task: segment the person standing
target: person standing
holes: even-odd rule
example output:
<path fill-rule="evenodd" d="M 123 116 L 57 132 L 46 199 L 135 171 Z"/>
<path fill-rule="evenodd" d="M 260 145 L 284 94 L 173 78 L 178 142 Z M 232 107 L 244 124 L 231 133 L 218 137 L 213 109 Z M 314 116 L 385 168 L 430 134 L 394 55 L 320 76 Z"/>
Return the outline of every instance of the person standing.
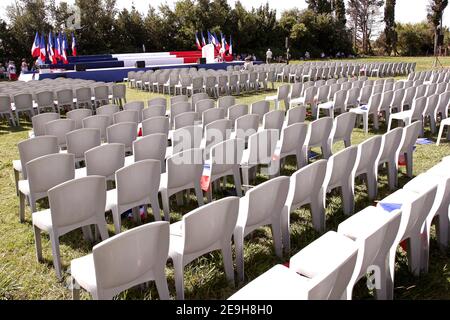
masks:
<path fill-rule="evenodd" d="M 22 59 L 21 68 L 21 74 L 24 74 L 29 71 L 27 61 L 26 63 L 26 59 Z"/>
<path fill-rule="evenodd" d="M 16 67 L 14 61 L 9 61 L 9 63 L 7 69 L 9 75 L 9 79 L 10 81 L 14 81 L 17 80 Z"/>
<path fill-rule="evenodd" d="M 266 63 L 269 64 L 271 63 L 273 55 L 271 49 L 269 48 L 266 53 Z"/>

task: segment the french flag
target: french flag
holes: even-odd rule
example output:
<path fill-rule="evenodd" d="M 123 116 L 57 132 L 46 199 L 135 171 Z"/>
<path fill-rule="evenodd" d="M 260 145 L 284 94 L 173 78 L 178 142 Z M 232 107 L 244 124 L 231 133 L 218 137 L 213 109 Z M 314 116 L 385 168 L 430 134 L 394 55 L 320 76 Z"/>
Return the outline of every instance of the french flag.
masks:
<path fill-rule="evenodd" d="M 39 43 L 40 51 L 39 57 L 43 64 L 46 60 L 46 48 L 44 35 L 41 35 L 40 44 Z"/>
<path fill-rule="evenodd" d="M 234 54 L 233 53 L 233 51 L 232 40 L 231 36 L 230 34 L 230 38 L 229 49 L 228 50 L 230 55 Z"/>
<path fill-rule="evenodd" d="M 198 34 L 196 31 L 195 37 L 196 43 L 196 45 L 199 51 L 200 49 L 201 51 L 202 47 L 198 38 Z"/>
<path fill-rule="evenodd" d="M 47 48 L 49 58 L 52 64 L 56 64 L 57 62 L 54 50 L 54 42 L 53 37 L 51 31 L 49 32 L 48 43 L 48 50 Z"/>
<path fill-rule="evenodd" d="M 62 37 L 61 47 L 62 59 L 64 64 L 68 64 L 67 51 L 68 48 L 67 39 L 65 35 L 65 33 Z"/>
<path fill-rule="evenodd" d="M 206 46 L 207 45 L 205 39 L 204 34 L 203 36 L 203 31 L 201 32 L 202 40 L 202 46 Z"/>
<path fill-rule="evenodd" d="M 226 49 L 226 40 L 222 33 L 221 34 L 221 44 L 222 48 L 224 48 L 225 51 Z"/>
<path fill-rule="evenodd" d="M 35 37 L 31 51 L 32 57 L 36 58 L 40 56 L 40 40 L 38 32 L 37 31 Z"/>
<path fill-rule="evenodd" d="M 72 56 L 75 56 L 73 57 L 77 56 L 76 40 L 74 35 L 72 32 Z"/>
<path fill-rule="evenodd" d="M 214 32 L 213 34 L 214 42 L 214 44 L 218 50 L 219 49 L 221 48 L 221 45 L 218 39 L 218 38 Z"/>
<path fill-rule="evenodd" d="M 54 39 L 54 51 L 55 59 L 57 60 L 61 60 L 60 42 L 59 37 L 56 33 Z"/>

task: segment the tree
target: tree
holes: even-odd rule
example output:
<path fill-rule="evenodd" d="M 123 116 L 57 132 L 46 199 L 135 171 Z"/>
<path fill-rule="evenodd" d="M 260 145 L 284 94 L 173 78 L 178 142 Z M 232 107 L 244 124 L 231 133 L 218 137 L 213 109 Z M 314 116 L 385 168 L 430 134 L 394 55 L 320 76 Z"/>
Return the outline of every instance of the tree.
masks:
<path fill-rule="evenodd" d="M 430 23 L 431 23 L 434 28 L 434 52 L 436 56 L 438 53 L 438 38 L 440 34 L 440 30 L 442 23 L 442 19 L 444 11 L 448 5 L 448 0 L 429 0 L 428 10 L 428 14 L 427 16 Z"/>
<path fill-rule="evenodd" d="M 332 8 L 331 1 L 329 0 L 306 0 L 307 5 L 308 3 L 308 8 L 318 14 L 330 13 L 332 12 Z"/>
<path fill-rule="evenodd" d="M 335 0 L 334 5 L 334 9 L 336 20 L 345 27 L 347 22 L 346 15 L 346 11 L 345 4 L 344 0 Z"/>
<path fill-rule="evenodd" d="M 384 0 L 349 0 L 348 5 L 348 11 L 350 18 L 350 22 L 353 29 L 352 31 L 354 35 L 354 43 L 355 49 L 360 48 L 363 54 L 368 54 L 371 50 L 370 38 L 376 33 L 381 21 L 380 15 L 381 17 L 380 8 L 384 5 Z"/>
<path fill-rule="evenodd" d="M 395 19 L 395 10 L 396 0 L 387 0 L 385 6 L 384 16 L 385 28 L 384 32 L 385 34 L 385 52 L 390 56 L 393 51 L 396 55 L 397 35 Z"/>

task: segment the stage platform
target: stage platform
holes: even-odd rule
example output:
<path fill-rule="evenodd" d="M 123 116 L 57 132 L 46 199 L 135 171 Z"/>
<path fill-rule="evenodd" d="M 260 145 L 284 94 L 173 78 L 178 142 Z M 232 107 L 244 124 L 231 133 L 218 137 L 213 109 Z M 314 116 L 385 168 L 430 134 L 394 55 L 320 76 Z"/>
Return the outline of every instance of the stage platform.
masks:
<path fill-rule="evenodd" d="M 51 79 L 55 79 L 59 77 L 109 82 L 122 82 L 125 77 L 126 79 L 129 71 L 142 71 L 163 69 L 194 68 L 200 69 L 201 68 L 217 70 L 226 70 L 228 66 L 239 66 L 245 63 L 242 61 L 232 61 L 234 62 L 214 63 L 207 64 L 187 63 L 173 64 L 151 65 L 141 68 L 130 67 L 114 68 L 88 69 L 85 71 L 80 71 L 56 69 L 52 69 L 47 73 L 43 73 L 35 74 L 31 72 L 20 76 L 19 80 L 24 81 Z"/>

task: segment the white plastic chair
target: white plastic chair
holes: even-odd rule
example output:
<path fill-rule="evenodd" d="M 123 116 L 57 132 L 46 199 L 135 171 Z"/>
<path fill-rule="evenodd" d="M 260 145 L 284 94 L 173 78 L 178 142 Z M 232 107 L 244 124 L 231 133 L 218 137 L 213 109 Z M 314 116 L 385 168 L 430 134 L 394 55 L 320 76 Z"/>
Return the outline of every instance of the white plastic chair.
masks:
<path fill-rule="evenodd" d="M 66 115 L 68 119 L 71 119 L 75 121 L 75 129 L 81 129 L 83 126 L 83 119 L 92 116 L 92 110 L 88 109 L 74 109 L 76 110 L 69 111 Z"/>
<path fill-rule="evenodd" d="M 413 163 L 414 147 L 417 140 L 420 134 L 421 129 L 422 125 L 421 121 L 417 121 L 409 125 L 404 128 L 402 148 L 400 150 L 399 154 L 405 156 L 406 164 L 407 174 L 409 178 L 413 178 Z"/>
<path fill-rule="evenodd" d="M 136 140 L 137 136 L 137 123 L 133 122 L 123 122 L 107 127 L 107 140 L 108 144 L 115 143 L 125 144 L 125 152 L 132 153 L 132 143 Z"/>
<path fill-rule="evenodd" d="M 382 136 L 376 136 L 369 139 L 358 145 L 359 151 L 359 159 L 357 169 L 355 174 L 355 178 L 364 175 L 366 185 L 369 199 L 373 200 L 376 198 L 378 190 L 378 160 L 380 155 L 381 157 Z"/>
<path fill-rule="evenodd" d="M 295 172 L 290 179 L 290 186 L 289 191 L 283 211 L 282 218 L 283 245 L 286 251 L 290 252 L 290 214 L 294 211 L 307 204 L 310 204 L 313 225 L 315 230 L 322 233 L 325 229 L 325 204 L 324 199 L 325 191 L 323 185 L 326 174 L 327 164 L 327 160 L 319 160 Z"/>
<path fill-rule="evenodd" d="M 353 129 L 355 127 L 356 119 L 356 114 L 347 112 L 347 113 L 342 114 L 335 118 L 333 124 L 333 128 L 330 135 L 329 142 L 329 150 L 331 151 L 333 150 L 333 146 L 336 142 L 343 141 L 346 149 L 352 145 L 351 140 Z"/>
<path fill-rule="evenodd" d="M 56 120 L 60 119 L 60 117 L 59 113 L 43 113 L 32 117 L 32 121 L 33 131 L 31 135 L 32 137 L 36 137 L 45 135 L 45 125 L 50 122 Z"/>
<path fill-rule="evenodd" d="M 237 269 L 240 280 L 244 281 L 244 238 L 249 234 L 261 226 L 270 225 L 272 230 L 272 235 L 277 256 L 281 258 L 282 254 L 282 234 L 281 217 L 283 209 L 289 190 L 289 177 L 279 177 L 268 181 L 248 191 L 244 197 L 240 199 L 239 210 L 239 214 L 234 234 L 234 241 L 236 248 L 236 261 Z"/>
<path fill-rule="evenodd" d="M 94 299 L 99 300 L 111 299 L 121 292 L 140 284 L 154 280 L 161 300 L 169 300 L 169 293 L 165 271 L 165 267 L 168 256 L 169 244 L 169 222 L 153 222 L 127 231 L 109 239 L 93 247 L 93 253 L 71 261 L 72 293 L 74 300 L 79 298 L 79 292 L 78 285 L 90 292 Z"/>
<path fill-rule="evenodd" d="M 387 288 L 391 288 L 393 284 L 389 274 L 390 252 L 394 244 L 395 238 L 399 229 L 402 213 L 398 211 L 390 213 L 386 212 L 379 208 L 373 207 L 368 207 L 338 225 L 338 233 L 350 238 L 359 246 L 358 255 L 354 271 L 346 292 L 348 301 L 352 299 L 353 286 L 370 271 L 375 271 L 375 276 L 378 282 L 377 295 L 377 299 L 387 299 Z M 370 268 L 376 266 L 375 270 Z"/>
<path fill-rule="evenodd" d="M 172 224 L 170 228 L 170 244 L 169 255 L 173 261 L 175 272 L 175 280 L 177 299 L 184 300 L 184 267 L 197 258 L 212 251 L 221 250 L 224 263 L 225 271 L 228 281 L 234 282 L 234 274 L 232 257 L 231 240 L 236 223 L 239 211 L 239 198 L 235 197 L 230 197 L 208 204 L 189 213 L 183 216 L 182 221 Z"/>
<path fill-rule="evenodd" d="M 66 119 L 57 119 L 59 120 L 54 120 L 49 122 L 45 124 L 45 134 L 51 136 L 56 136 L 58 139 L 58 144 L 61 149 L 65 149 L 66 147 L 66 134 L 74 130 L 75 130 L 75 125 L 76 125 L 74 120 Z"/>
<path fill-rule="evenodd" d="M 321 147 L 323 158 L 327 159 L 332 155 L 329 144 L 329 139 L 333 125 L 333 119 L 330 117 L 325 117 L 309 123 L 308 134 L 304 146 L 304 152 L 307 157 L 307 161 L 309 161 L 308 157 L 309 150 L 314 147 Z"/>
<path fill-rule="evenodd" d="M 42 261 L 41 231 L 47 232 L 50 236 L 53 258 L 53 262 L 56 272 L 57 277 L 61 279 L 62 275 L 60 259 L 59 238 L 63 235 L 73 230 L 91 225 L 95 225 L 101 236 L 102 240 L 106 240 L 108 237 L 107 227 L 103 211 L 106 199 L 106 183 L 104 177 L 94 176 L 68 181 L 58 185 L 48 190 L 48 194 L 50 209 L 33 213 L 33 224 L 36 247 L 36 252 L 38 261 Z"/>
<path fill-rule="evenodd" d="M 380 154 L 378 162 L 378 166 L 385 164 L 387 165 L 388 173 L 388 178 L 390 190 L 394 190 L 397 185 L 398 177 L 398 156 L 402 145 L 403 135 L 403 128 L 396 128 L 383 135 L 382 141 L 382 145 Z"/>
<path fill-rule="evenodd" d="M 281 162 L 277 167 L 279 170 L 282 160 L 291 155 L 296 156 L 297 169 L 299 169 L 306 165 L 307 162 L 303 147 L 308 131 L 308 125 L 304 123 L 295 123 L 291 125 L 282 129 L 281 133 L 281 137 L 277 144 L 274 154 L 274 160 Z"/>
<path fill-rule="evenodd" d="M 168 118 L 164 116 L 157 116 L 146 119 L 142 123 L 142 135 L 145 136 L 157 133 L 163 134 L 167 136 L 168 136 L 169 132 L 169 118 Z"/>
<path fill-rule="evenodd" d="M 336 188 L 340 187 L 342 198 L 344 215 L 352 215 L 354 211 L 354 186 L 355 172 L 357 168 L 358 152 L 358 146 L 352 146 L 337 153 L 328 159 L 327 172 L 324 184 L 324 188 L 327 193 Z"/>
<path fill-rule="evenodd" d="M 85 159 L 85 152 L 93 148 L 101 145 L 101 135 L 99 129 L 89 128 L 83 128 L 67 133 L 66 137 L 67 153 L 74 154 L 75 158 L 75 164 L 77 164 Z"/>
<path fill-rule="evenodd" d="M 121 214 L 129 209 L 133 209 L 134 217 L 140 222 L 139 206 L 144 205 L 146 210 L 146 205 L 151 204 L 153 213 L 156 221 L 161 221 L 160 210 L 158 200 L 158 194 L 160 179 L 161 166 L 159 160 L 142 160 L 121 169 L 116 172 L 116 189 L 107 191 L 107 199 L 105 208 L 105 212 L 111 210 L 114 222 L 116 235 L 121 232 Z M 169 216 L 166 216 L 166 221 L 169 221 Z"/>
<path fill-rule="evenodd" d="M 200 180 L 203 173 L 203 150 L 198 148 L 196 149 L 191 149 L 171 155 L 166 161 L 166 172 L 161 175 L 159 191 L 161 195 L 165 217 L 169 217 L 170 212 L 169 201 L 170 196 L 185 190 L 195 189 L 198 204 L 201 206 L 204 204 L 203 195 L 200 184 Z"/>
<path fill-rule="evenodd" d="M 26 164 L 27 180 L 22 180 L 18 182 L 19 198 L 19 213 L 20 221 L 23 222 L 25 218 L 25 198 L 28 198 L 28 202 L 31 208 L 33 214 L 36 210 L 36 204 L 37 200 L 47 197 L 48 190 L 61 183 L 74 179 L 75 171 L 73 154 L 65 154 L 57 153 L 55 154 L 48 154 L 32 160 Z"/>

